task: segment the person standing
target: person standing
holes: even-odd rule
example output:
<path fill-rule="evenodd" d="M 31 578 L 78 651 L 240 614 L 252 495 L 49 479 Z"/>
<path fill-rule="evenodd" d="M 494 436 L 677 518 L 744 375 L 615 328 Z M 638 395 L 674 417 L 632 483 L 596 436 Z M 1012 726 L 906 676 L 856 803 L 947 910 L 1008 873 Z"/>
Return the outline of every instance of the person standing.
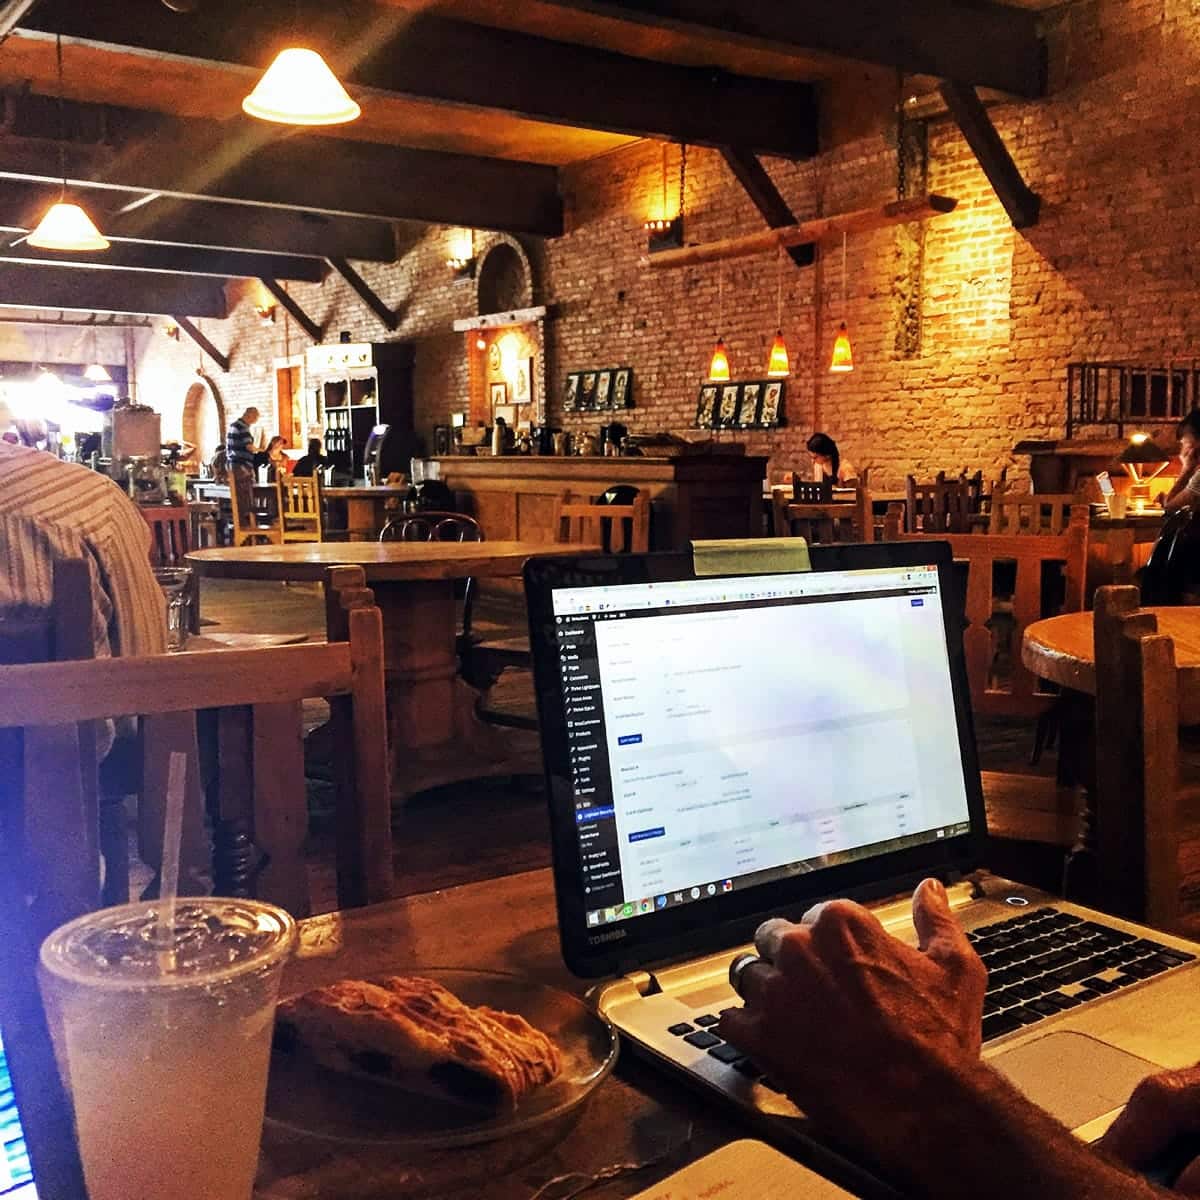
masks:
<path fill-rule="evenodd" d="M 259 411 L 251 405 L 229 427 L 226 437 L 226 456 L 231 488 L 235 490 L 240 524 L 245 527 L 250 524 L 253 511 L 255 468 L 258 459 L 255 448 L 255 436 L 251 428 L 259 419 Z"/>

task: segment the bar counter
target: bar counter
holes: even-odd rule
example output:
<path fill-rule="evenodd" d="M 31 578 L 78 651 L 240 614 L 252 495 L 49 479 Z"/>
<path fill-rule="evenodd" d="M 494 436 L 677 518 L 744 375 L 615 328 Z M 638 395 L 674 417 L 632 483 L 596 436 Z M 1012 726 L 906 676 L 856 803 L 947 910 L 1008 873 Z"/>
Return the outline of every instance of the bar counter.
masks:
<path fill-rule="evenodd" d="M 555 541 L 553 526 L 556 502 L 566 492 L 576 499 L 597 497 L 612 485 L 632 485 L 650 496 L 652 508 L 651 549 L 684 548 L 691 539 L 759 536 L 762 525 L 762 491 L 767 458 L 734 454 L 707 454 L 672 457 L 532 456 L 473 457 L 451 456 L 440 458 L 442 480 L 456 493 L 460 506 L 478 520 L 490 540 Z"/>

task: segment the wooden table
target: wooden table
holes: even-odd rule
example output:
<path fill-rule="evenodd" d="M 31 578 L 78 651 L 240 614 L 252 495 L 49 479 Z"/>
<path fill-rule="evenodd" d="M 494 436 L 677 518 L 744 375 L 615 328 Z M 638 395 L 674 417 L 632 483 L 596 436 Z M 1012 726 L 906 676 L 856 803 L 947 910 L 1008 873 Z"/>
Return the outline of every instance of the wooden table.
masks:
<path fill-rule="evenodd" d="M 1022 646 L 1022 660 L 1032 673 L 1074 691 L 1094 697 L 1096 688 L 1093 630 L 1093 615 L 1090 611 L 1074 613 L 1044 619 L 1027 625 Z M 1144 610 L 1157 616 L 1159 632 L 1170 635 L 1174 642 L 1179 686 L 1180 720 L 1184 725 L 1200 723 L 1200 607 L 1151 607 Z"/>
<path fill-rule="evenodd" d="M 347 505 L 347 530 L 351 540 L 367 540 L 377 536 L 382 524 L 380 513 L 387 501 L 402 502 L 408 495 L 408 486 L 379 486 L 324 487 L 321 490 L 322 497 L 328 500 L 344 500 Z"/>
<path fill-rule="evenodd" d="M 415 1163 L 411 1157 L 307 1145 L 291 1148 L 267 1126 L 256 1200 L 296 1197 L 399 1200 L 415 1191 L 444 1200 L 525 1200 L 548 1179 L 573 1171 L 592 1173 L 617 1163 L 647 1160 L 674 1146 L 679 1151 L 661 1165 L 608 1182 L 594 1194 L 607 1200 L 634 1195 L 676 1168 L 747 1132 L 726 1116 L 624 1053 L 616 1073 L 603 1082 L 571 1124 L 554 1123 L 507 1141 L 448 1151 Z M 568 975 L 559 953 L 551 872 L 542 869 L 359 909 L 310 918 L 301 922 L 299 952 L 286 971 L 281 995 L 285 996 L 340 979 L 425 967 L 468 967 L 516 972 L 582 996 L 586 984 Z"/>
<path fill-rule="evenodd" d="M 463 578 L 519 578 L 525 561 L 532 555 L 571 555 L 589 551 L 589 546 L 497 541 L 480 543 L 398 542 L 295 543 L 284 546 L 252 546 L 194 551 L 187 559 L 204 577 L 286 581 L 321 581 L 330 566 L 361 565 L 382 613 L 394 771 L 392 792 L 399 799 L 442 784 L 478 777 L 541 772 L 539 742 L 533 733 L 484 724 L 475 715 L 476 692 L 458 677 L 456 651 L 457 621 L 454 582 Z"/>

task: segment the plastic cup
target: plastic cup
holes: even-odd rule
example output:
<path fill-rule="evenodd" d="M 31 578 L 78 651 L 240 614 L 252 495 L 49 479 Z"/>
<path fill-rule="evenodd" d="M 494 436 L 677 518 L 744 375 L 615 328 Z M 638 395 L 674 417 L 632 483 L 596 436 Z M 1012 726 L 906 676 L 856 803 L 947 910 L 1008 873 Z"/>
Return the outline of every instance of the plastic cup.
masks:
<path fill-rule="evenodd" d="M 165 948 L 156 935 L 159 902 L 129 904 L 89 914 L 55 930 L 41 946 L 41 983 L 60 1068 L 72 1099 L 89 1200 L 250 1200 L 257 1164 L 275 1008 L 282 968 L 296 940 L 295 922 L 283 909 L 245 899 L 190 898 L 177 902 L 173 941 Z"/>
<path fill-rule="evenodd" d="M 1128 498 L 1125 493 L 1113 493 L 1107 496 L 1106 500 L 1110 518 L 1116 520 L 1125 519 L 1127 510 Z"/>

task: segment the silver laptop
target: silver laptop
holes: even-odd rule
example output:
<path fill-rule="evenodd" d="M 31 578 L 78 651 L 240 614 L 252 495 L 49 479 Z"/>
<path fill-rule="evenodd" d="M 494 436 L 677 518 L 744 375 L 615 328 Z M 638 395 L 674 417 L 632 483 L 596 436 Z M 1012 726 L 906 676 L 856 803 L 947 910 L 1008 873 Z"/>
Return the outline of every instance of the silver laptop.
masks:
<path fill-rule="evenodd" d="M 818 899 L 845 894 L 869 903 L 891 932 L 914 943 L 909 897 L 914 882 L 929 874 L 946 882 L 954 908 L 989 969 L 983 1054 L 1031 1097 L 1087 1140 L 1099 1137 L 1144 1075 L 1200 1060 L 1200 1022 L 1196 1018 L 1198 945 L 1053 898 L 983 871 L 985 820 L 961 643 L 962 601 L 948 546 L 942 542 L 813 547 L 811 571 L 697 576 L 691 554 L 534 559 L 525 571 L 551 817 L 559 924 L 564 959 L 577 975 L 598 979 L 592 1000 L 636 1049 L 746 1116 L 757 1129 L 855 1190 L 877 1193 L 881 1183 L 810 1137 L 802 1116 L 761 1070 L 714 1032 L 722 1009 L 740 1003 L 726 980 L 731 957 L 747 948 L 758 922 L 773 914 L 796 918 Z"/>

